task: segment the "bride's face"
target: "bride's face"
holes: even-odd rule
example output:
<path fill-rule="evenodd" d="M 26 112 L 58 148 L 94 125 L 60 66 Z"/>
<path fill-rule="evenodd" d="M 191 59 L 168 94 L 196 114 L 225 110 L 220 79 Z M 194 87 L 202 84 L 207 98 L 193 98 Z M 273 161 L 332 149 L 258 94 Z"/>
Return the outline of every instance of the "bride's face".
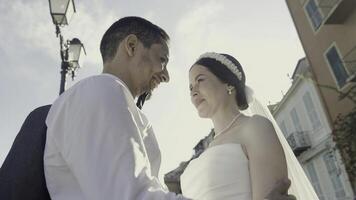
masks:
<path fill-rule="evenodd" d="M 223 106 L 226 101 L 228 97 L 226 87 L 228 85 L 222 82 L 212 73 L 205 67 L 201 65 L 195 65 L 190 69 L 189 76 L 189 80 L 190 86 L 189 84 L 191 100 L 193 104 L 196 108 L 200 117 L 205 118 L 211 118 L 215 114 L 217 110 Z"/>

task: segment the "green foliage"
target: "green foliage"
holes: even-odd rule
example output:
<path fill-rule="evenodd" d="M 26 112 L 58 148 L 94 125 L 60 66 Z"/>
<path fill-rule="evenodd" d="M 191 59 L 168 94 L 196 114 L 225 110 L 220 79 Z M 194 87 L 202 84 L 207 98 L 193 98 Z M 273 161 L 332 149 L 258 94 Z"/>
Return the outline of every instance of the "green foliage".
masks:
<path fill-rule="evenodd" d="M 354 102 L 354 107 L 349 113 L 345 114 L 339 114 L 334 122 L 333 138 L 336 144 L 336 145 L 340 152 L 343 159 L 344 164 L 350 180 L 353 185 L 353 188 L 356 188 L 356 129 L 356 87 L 353 87 L 345 93 L 339 95 L 340 100 L 346 98 Z"/>

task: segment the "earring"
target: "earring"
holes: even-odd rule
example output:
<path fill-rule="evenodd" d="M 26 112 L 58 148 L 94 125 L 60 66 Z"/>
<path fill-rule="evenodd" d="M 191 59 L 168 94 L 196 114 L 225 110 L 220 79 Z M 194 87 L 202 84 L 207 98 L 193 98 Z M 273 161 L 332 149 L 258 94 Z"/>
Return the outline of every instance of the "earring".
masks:
<path fill-rule="evenodd" d="M 230 95 L 232 94 L 232 90 L 235 88 L 232 86 L 228 86 L 227 88 L 229 96 Z"/>

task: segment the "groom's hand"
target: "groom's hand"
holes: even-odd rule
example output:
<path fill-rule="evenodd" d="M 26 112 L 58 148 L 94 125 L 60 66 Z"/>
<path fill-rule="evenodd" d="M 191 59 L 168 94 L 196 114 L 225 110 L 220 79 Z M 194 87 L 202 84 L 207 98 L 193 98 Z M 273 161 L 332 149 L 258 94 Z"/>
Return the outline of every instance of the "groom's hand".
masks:
<path fill-rule="evenodd" d="M 285 178 L 278 181 L 270 192 L 265 198 L 265 200 L 296 200 L 296 197 L 292 195 L 288 195 L 288 190 L 291 184 L 291 181 L 287 178 Z"/>

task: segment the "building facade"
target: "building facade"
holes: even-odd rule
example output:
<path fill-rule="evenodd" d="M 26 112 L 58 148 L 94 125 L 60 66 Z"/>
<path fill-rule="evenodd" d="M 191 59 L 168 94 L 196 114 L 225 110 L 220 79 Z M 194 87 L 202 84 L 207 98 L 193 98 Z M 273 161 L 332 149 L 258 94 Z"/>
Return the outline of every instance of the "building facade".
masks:
<path fill-rule="evenodd" d="M 356 0 L 286 0 L 287 6 L 289 10 L 297 31 L 308 61 L 310 62 L 310 70 L 314 76 L 314 80 L 317 86 L 315 91 L 318 95 L 325 114 L 335 138 L 336 138 L 335 123 L 340 115 L 346 115 L 355 112 L 356 102 L 355 97 L 346 99 L 344 94 L 349 94 L 352 90 L 355 95 L 356 69 Z M 350 163 L 350 153 L 342 149 L 340 154 L 346 165 L 347 172 L 349 176 L 355 193 L 356 187 L 356 176 L 354 171 L 356 163 L 354 158 Z M 356 147 L 355 141 L 348 144 L 354 154 Z M 342 146 L 341 142 L 334 139 L 337 146 Z M 351 158 L 356 156 L 353 154 Z"/>
<path fill-rule="evenodd" d="M 348 199 L 352 200 L 354 196 L 351 185 L 342 160 L 332 138 L 332 130 L 328 121 L 326 112 L 319 97 L 318 91 L 307 59 L 303 58 L 298 63 L 292 77 L 293 81 L 291 87 L 280 102 L 271 108 L 272 113 L 286 138 L 306 173 L 318 196 L 322 200 L 344 200 Z"/>

